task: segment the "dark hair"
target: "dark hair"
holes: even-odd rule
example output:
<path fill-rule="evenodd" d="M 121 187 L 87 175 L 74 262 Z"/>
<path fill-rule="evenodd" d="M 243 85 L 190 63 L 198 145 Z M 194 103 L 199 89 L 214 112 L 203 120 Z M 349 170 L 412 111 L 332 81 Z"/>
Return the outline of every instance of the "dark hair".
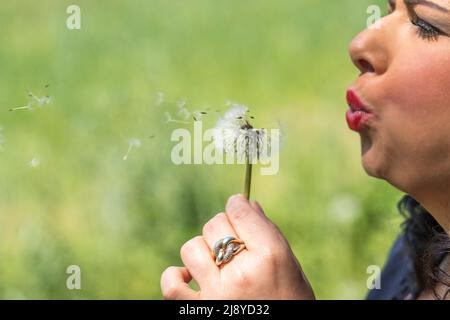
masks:
<path fill-rule="evenodd" d="M 410 196 L 405 196 L 398 204 L 399 211 L 406 219 L 403 225 L 403 230 L 409 250 L 414 266 L 419 290 L 432 290 L 437 299 L 446 299 L 450 294 L 450 276 L 446 271 L 441 268 L 441 264 L 446 254 L 450 253 L 450 237 L 429 212 Z M 438 294 L 435 289 L 438 284 L 444 285 L 447 289 L 444 295 Z"/>

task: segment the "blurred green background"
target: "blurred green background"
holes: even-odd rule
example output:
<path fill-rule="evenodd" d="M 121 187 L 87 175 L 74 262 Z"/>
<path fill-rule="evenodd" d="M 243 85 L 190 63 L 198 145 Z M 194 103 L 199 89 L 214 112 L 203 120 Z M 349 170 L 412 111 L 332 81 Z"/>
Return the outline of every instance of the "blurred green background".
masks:
<path fill-rule="evenodd" d="M 226 100 L 233 100 L 248 105 L 255 117 L 254 125 L 268 128 L 278 123 L 284 132 L 279 175 L 254 177 L 252 194 L 287 237 L 320 299 L 361 299 L 366 295 L 367 266 L 384 264 L 387 251 L 399 230 L 402 219 L 396 212 L 396 203 L 402 194 L 385 183 L 366 176 L 360 164 L 359 137 L 347 129 L 345 121 L 345 89 L 358 74 L 348 58 L 347 47 L 352 38 L 366 26 L 368 5 L 379 4 L 385 11 L 386 1 L 370 0 L 244 0 L 191 0 L 75 1 L 81 7 L 81 30 L 68 30 L 66 9 L 73 1 L 4 1 L 0 3 L 0 122 L 3 139 L 0 155 L 0 298 L 34 298 L 114 298 L 161 299 L 159 283 L 161 273 L 168 265 L 180 265 L 179 249 L 183 243 L 199 233 L 206 220 L 223 210 L 228 196 L 242 191 L 244 168 L 240 166 L 175 166 L 170 160 L 172 130 L 183 125 L 165 122 L 166 111 L 176 118 L 179 101 L 184 100 L 188 110 L 224 110 Z M 35 110 L 7 110 L 27 104 L 29 90 L 40 97 L 50 95 L 53 102 Z M 68 290 L 66 268 L 74 264 L 81 267 L 81 290 Z M 204 116 L 205 124 L 214 125 L 217 115 L 212 112 Z M 141 146 L 134 146 L 125 161 L 130 139 L 139 139 Z"/>

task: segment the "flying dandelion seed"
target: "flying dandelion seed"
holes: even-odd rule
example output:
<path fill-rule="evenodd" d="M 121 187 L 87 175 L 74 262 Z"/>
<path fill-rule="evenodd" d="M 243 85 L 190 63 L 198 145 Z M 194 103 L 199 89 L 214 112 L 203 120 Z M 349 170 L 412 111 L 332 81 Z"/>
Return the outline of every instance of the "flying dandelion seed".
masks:
<path fill-rule="evenodd" d="M 179 99 L 177 102 L 177 106 L 179 109 L 183 109 L 185 106 L 187 102 L 185 99 Z"/>
<path fill-rule="evenodd" d="M 190 124 L 190 122 L 176 119 L 172 118 L 171 114 L 169 113 L 171 112 L 166 111 L 165 114 L 166 119 L 166 123 L 173 123 L 186 124 Z"/>
<path fill-rule="evenodd" d="M 159 93 L 156 100 L 157 105 L 164 103 L 172 105 L 176 105 L 175 106 L 174 110 L 164 112 L 165 119 L 165 123 L 191 124 L 193 120 L 195 122 L 202 120 L 204 116 L 209 113 L 205 110 L 195 110 L 193 111 L 186 107 L 187 105 L 187 100 L 185 99 L 172 100 L 168 100 L 164 97 L 162 93 Z M 215 111 L 218 113 L 221 111 L 217 110 Z"/>
<path fill-rule="evenodd" d="M 40 161 L 39 157 L 33 157 L 29 163 L 28 164 L 29 167 L 31 168 L 35 168 L 39 166 L 40 165 Z"/>
<path fill-rule="evenodd" d="M 246 171 L 244 189 L 244 196 L 249 200 L 250 194 L 252 170 L 252 166 L 263 154 L 267 154 L 268 136 L 265 129 L 254 129 L 249 120 L 254 119 L 249 116 L 249 109 L 245 106 L 235 103 L 230 103 L 231 107 L 217 122 L 214 133 L 214 141 L 217 149 L 224 153 L 234 153 L 240 160 L 244 160 L 246 167 Z"/>
<path fill-rule="evenodd" d="M 204 115 L 208 114 L 207 113 L 203 111 L 193 111 L 192 113 L 192 117 L 194 121 L 201 121 Z"/>
<path fill-rule="evenodd" d="M 123 157 L 124 162 L 126 160 L 127 160 L 133 148 L 140 148 L 142 143 L 141 144 L 141 140 L 137 138 L 133 138 L 128 141 L 128 149 L 126 153 Z"/>
<path fill-rule="evenodd" d="M 44 107 L 42 106 L 47 105 L 51 103 L 52 99 L 51 97 L 47 95 L 48 96 L 40 97 L 42 98 L 37 98 L 37 103 L 39 107 Z"/>
<path fill-rule="evenodd" d="M 177 102 L 177 108 L 178 110 L 177 115 L 181 117 L 183 120 L 187 120 L 191 117 L 191 113 L 185 106 L 187 101 L 182 99 Z"/>
<path fill-rule="evenodd" d="M 37 106 L 40 108 L 44 107 L 46 105 L 50 104 L 52 101 L 52 97 L 48 95 L 43 96 L 39 97 L 30 91 L 28 91 L 28 101 L 26 105 L 9 109 L 9 111 L 28 110 L 33 111 L 37 108 L 34 107 Z M 48 88 L 49 85 L 46 85 L 45 88 Z"/>
<path fill-rule="evenodd" d="M 192 114 L 191 112 L 186 109 L 182 109 L 184 110 L 178 112 L 178 115 L 180 115 L 182 120 L 185 121 L 189 120 L 191 118 Z"/>
<path fill-rule="evenodd" d="M 179 100 L 177 104 L 178 113 L 176 114 L 179 116 L 185 121 L 186 121 L 191 118 L 195 121 L 201 121 L 204 115 L 208 114 L 207 113 L 206 111 L 200 111 L 194 110 L 196 111 L 191 111 L 185 107 L 186 105 L 186 100 Z"/>

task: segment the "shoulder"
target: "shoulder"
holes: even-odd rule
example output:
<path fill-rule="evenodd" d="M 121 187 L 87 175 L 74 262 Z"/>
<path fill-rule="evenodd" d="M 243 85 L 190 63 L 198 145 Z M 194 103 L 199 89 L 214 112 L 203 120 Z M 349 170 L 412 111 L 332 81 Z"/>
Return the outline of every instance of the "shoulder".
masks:
<path fill-rule="evenodd" d="M 417 296 L 418 287 L 413 262 L 408 252 L 408 248 L 405 237 L 403 234 L 398 237 L 391 249 L 386 263 L 380 276 L 379 282 L 381 286 L 379 289 L 373 289 L 369 291 L 367 299 L 372 300 L 398 300 L 411 299 Z"/>

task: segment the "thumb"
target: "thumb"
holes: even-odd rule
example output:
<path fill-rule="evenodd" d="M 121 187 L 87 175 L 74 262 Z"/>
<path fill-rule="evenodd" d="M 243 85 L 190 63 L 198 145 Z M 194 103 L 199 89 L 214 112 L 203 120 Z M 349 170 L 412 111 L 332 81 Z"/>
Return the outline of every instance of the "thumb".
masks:
<path fill-rule="evenodd" d="M 257 211 L 263 215 L 265 215 L 265 213 L 260 204 L 256 201 L 250 201 L 250 204 L 253 209 Z"/>

